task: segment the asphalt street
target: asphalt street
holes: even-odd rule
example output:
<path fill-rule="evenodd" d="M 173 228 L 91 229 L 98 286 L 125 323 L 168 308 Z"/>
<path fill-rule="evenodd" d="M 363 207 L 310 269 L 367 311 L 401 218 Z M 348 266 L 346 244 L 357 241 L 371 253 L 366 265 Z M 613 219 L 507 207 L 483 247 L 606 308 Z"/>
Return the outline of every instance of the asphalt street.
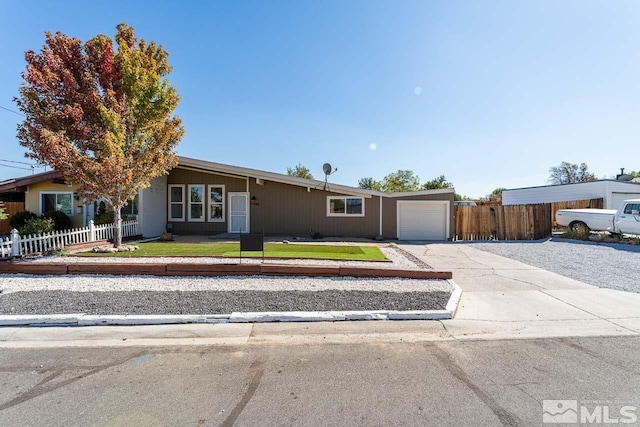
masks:
<path fill-rule="evenodd" d="M 609 416 L 615 418 L 621 404 L 640 406 L 640 337 L 596 337 L 519 340 L 399 342 L 387 343 L 373 340 L 358 343 L 297 345 L 251 344 L 236 346 L 0 349 L 0 426 L 161 426 L 245 426 L 328 425 L 451 426 L 542 425 L 543 399 L 577 400 L 586 404 L 611 405 Z"/>

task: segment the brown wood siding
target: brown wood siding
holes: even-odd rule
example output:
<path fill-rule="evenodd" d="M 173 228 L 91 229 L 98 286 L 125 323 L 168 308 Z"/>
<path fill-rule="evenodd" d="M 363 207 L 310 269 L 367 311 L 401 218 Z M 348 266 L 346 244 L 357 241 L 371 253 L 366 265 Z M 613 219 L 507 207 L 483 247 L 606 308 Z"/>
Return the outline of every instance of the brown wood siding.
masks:
<path fill-rule="evenodd" d="M 313 188 L 309 191 L 304 187 L 263 180 L 262 185 L 257 184 L 255 178 L 249 178 L 250 199 L 250 225 L 252 233 L 264 230 L 267 235 L 294 236 L 307 236 L 317 233 L 327 237 L 354 237 L 373 238 L 379 234 L 380 196 L 364 197 L 365 217 L 327 217 L 327 196 L 351 196 L 348 194 L 331 192 Z M 168 175 L 167 184 L 178 184 L 185 185 L 185 193 L 190 185 L 205 184 L 225 184 L 225 222 L 208 222 L 205 216 L 205 222 L 171 222 L 174 234 L 218 234 L 227 232 L 228 208 L 228 192 L 246 192 L 246 177 L 234 177 L 180 168 L 176 168 Z M 446 193 L 442 194 L 404 197 L 400 199 L 383 197 L 383 237 L 393 239 L 397 238 L 396 215 L 396 200 L 446 200 L 450 202 L 450 239 L 454 234 L 453 205 L 454 195 Z M 205 202 L 205 210 L 208 209 L 208 197 Z M 185 217 L 187 209 L 185 204 Z"/>
<path fill-rule="evenodd" d="M 379 234 L 379 198 L 375 196 L 370 198 L 364 198 L 365 208 L 365 217 L 327 217 L 327 196 L 350 196 L 347 194 L 330 192 L 313 188 L 309 191 L 303 187 L 267 181 L 261 185 L 257 185 L 255 179 L 251 178 L 250 183 L 251 198 L 256 197 L 251 202 L 251 231 L 256 232 L 265 231 L 267 235 L 308 236 L 318 232 L 324 236 L 341 237 L 358 237 L 373 238 Z"/>
<path fill-rule="evenodd" d="M 443 194 L 438 194 L 411 196 L 407 196 L 399 198 L 383 198 L 383 236 L 387 239 L 397 239 L 397 201 L 412 200 L 438 200 L 449 201 L 450 207 L 450 227 L 448 239 L 452 239 L 455 235 L 454 208 L 454 193 L 441 193 Z"/>
<path fill-rule="evenodd" d="M 188 185 L 192 185 L 205 184 L 205 190 L 205 222 L 173 221 L 168 220 L 172 227 L 172 232 L 176 234 L 201 234 L 205 235 L 227 233 L 228 207 L 228 192 L 246 192 L 246 178 L 242 177 L 234 177 L 180 168 L 176 168 L 171 170 L 167 178 L 167 185 L 174 184 L 185 185 L 185 197 L 187 197 L 188 189 Z M 209 200 L 207 195 L 208 185 L 225 185 L 225 222 L 207 222 Z M 185 218 L 188 211 L 187 206 L 188 200 L 185 201 Z M 168 199 L 166 205 L 168 210 Z"/>

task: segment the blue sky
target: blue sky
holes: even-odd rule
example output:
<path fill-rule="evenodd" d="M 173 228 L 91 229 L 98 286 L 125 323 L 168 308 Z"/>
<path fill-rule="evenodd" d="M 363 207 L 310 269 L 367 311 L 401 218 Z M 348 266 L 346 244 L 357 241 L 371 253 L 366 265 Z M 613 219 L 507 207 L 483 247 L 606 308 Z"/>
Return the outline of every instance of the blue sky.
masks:
<path fill-rule="evenodd" d="M 142 2 L 37 1 L 5 2 L 0 20 L 0 106 L 16 111 L 12 98 L 18 94 L 26 49 L 39 50 L 44 41 L 44 31 L 60 31 L 86 40 L 99 33 L 113 36 L 118 22 L 125 21 L 135 28 L 137 36 L 160 43 L 169 51 L 174 71 L 169 78 L 183 97 L 177 113 L 183 120 L 187 132 L 178 149 L 180 155 L 279 172 L 300 162 L 321 178 L 323 162 L 331 162 L 338 170 L 331 181 L 354 186 L 361 177 L 379 178 L 398 169 L 413 169 L 424 182 L 443 173 L 461 195 L 484 196 L 497 187 L 512 188 L 545 184 L 551 167 L 563 161 L 586 164 L 598 177 L 611 177 L 622 167 L 640 171 L 640 2 L 634 0 L 436 1 L 312 1 Z M 0 108 L 1 159 L 25 161 L 14 132 L 22 117 Z M 0 166 L 0 180 L 30 172 Z"/>

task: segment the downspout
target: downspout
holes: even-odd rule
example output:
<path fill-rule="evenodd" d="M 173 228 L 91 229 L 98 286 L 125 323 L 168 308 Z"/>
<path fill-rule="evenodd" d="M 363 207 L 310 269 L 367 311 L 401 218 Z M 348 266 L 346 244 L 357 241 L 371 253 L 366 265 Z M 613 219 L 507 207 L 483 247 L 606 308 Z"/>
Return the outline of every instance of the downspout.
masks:
<path fill-rule="evenodd" d="M 379 196 L 380 202 L 379 207 L 380 205 L 379 222 L 379 235 L 382 236 L 383 236 L 383 206 L 382 197 L 381 195 Z"/>

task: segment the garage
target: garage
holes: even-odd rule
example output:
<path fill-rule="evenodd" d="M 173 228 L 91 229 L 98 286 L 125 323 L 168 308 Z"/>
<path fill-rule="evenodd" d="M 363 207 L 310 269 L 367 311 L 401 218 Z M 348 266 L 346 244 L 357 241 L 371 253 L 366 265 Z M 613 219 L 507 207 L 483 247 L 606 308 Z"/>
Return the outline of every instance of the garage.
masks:
<path fill-rule="evenodd" d="M 618 209 L 625 200 L 632 199 L 640 199 L 640 193 L 629 193 L 613 192 L 611 196 L 611 209 Z"/>
<path fill-rule="evenodd" d="M 399 240 L 447 240 L 449 232 L 450 205 L 448 201 L 399 201 L 397 203 L 397 235 Z"/>

